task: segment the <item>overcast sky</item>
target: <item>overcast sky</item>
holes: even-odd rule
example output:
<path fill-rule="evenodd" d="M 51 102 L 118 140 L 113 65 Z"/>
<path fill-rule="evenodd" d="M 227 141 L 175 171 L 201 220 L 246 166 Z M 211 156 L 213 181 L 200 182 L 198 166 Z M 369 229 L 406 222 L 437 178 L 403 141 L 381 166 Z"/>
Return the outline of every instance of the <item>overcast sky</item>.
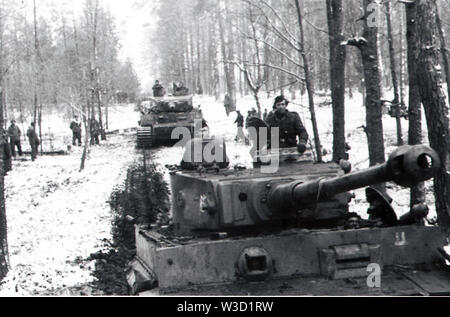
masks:
<path fill-rule="evenodd" d="M 119 57 L 123 60 L 130 58 L 135 66 L 135 70 L 141 80 L 143 90 L 150 85 L 151 79 L 150 67 L 151 63 L 148 58 L 144 53 L 148 48 L 149 42 L 146 37 L 154 23 L 155 19 L 151 12 L 155 4 L 155 0 L 100 0 L 101 5 L 108 6 L 115 17 L 117 30 L 121 45 L 121 49 Z M 36 0 L 38 14 L 50 19 L 52 9 L 66 10 L 81 13 L 84 0 Z M 21 5 L 18 7 L 24 10 L 31 20 L 32 16 L 33 0 L 6 0 L 9 1 L 20 1 Z"/>
<path fill-rule="evenodd" d="M 144 1 L 122 0 L 103 0 L 110 8 L 116 17 L 118 30 L 122 45 L 121 58 L 126 59 L 127 57 L 131 58 L 135 66 L 136 71 L 141 79 L 143 88 L 144 88 L 150 84 L 149 61 L 144 61 L 144 49 L 148 42 L 145 36 L 154 22 L 154 18 L 152 15 L 152 7 L 155 1 L 149 0 Z M 142 6 L 136 4 L 138 3 L 144 4 Z M 80 0 L 71 0 L 75 2 Z"/>

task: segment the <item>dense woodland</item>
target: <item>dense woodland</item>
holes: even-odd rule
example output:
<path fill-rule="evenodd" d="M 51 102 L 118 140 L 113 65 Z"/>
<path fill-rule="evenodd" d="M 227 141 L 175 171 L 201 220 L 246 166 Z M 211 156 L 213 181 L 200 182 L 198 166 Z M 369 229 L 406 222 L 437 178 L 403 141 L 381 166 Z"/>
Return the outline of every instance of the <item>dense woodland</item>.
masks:
<path fill-rule="evenodd" d="M 157 26 L 148 37 L 153 51 L 149 51 L 153 64 L 153 77 L 161 79 L 167 83 L 177 79 L 182 80 L 192 89 L 199 89 L 206 94 L 219 96 L 230 87 L 225 73 L 230 72 L 237 94 L 247 95 L 252 92 L 251 85 L 247 85 L 244 72 L 239 71 L 241 66 L 249 70 L 253 85 L 258 88 L 261 84 L 260 92 L 293 94 L 298 90 L 306 92 L 303 67 L 304 63 L 300 50 L 304 47 L 316 94 L 329 91 L 330 87 L 329 41 L 335 39 L 329 37 L 330 32 L 327 7 L 329 3 L 334 6 L 334 1 L 308 0 L 299 2 L 302 20 L 303 42 L 298 19 L 296 1 L 252 0 L 188 0 L 180 1 L 161 1 L 155 10 L 158 17 Z M 399 98 L 405 98 L 407 82 L 406 16 L 405 1 L 385 1 L 380 5 L 371 8 L 370 17 L 378 27 L 377 34 L 381 86 L 388 89 L 393 88 L 393 80 L 391 74 L 391 63 L 395 64 L 396 80 L 399 90 Z M 362 0 L 341 0 L 342 12 L 342 25 L 338 35 L 338 42 L 362 35 L 364 27 L 364 8 Z M 345 86 L 351 98 L 354 91 L 364 91 L 363 72 L 361 56 L 358 50 L 346 49 Z M 450 12 L 450 7 L 443 1 L 437 1 L 440 14 L 446 18 Z M 450 26 L 446 19 L 442 19 L 442 29 L 445 35 L 449 34 Z M 392 60 L 390 46 L 391 42 L 393 50 Z"/>
<path fill-rule="evenodd" d="M 151 77 L 167 84 L 179 79 L 195 93 L 212 95 L 219 99 L 227 92 L 236 105 L 237 96 L 252 95 L 261 115 L 260 95 L 284 94 L 293 99 L 296 93 L 307 94 L 317 159 L 321 160 L 321 147 L 315 113 L 317 95 L 329 96 L 333 121 L 333 159 L 337 161 L 345 155 L 345 96 L 352 98 L 355 91 L 361 92 L 367 115 L 366 130 L 371 166 L 385 161 L 382 118 L 385 107 L 390 108 L 398 123 L 398 145 L 422 143 L 421 112 L 425 113 L 430 145 L 438 151 L 443 164 L 434 184 L 439 225 L 450 227 L 450 182 L 446 174 L 448 125 L 448 104 L 442 84 L 450 79 L 446 42 L 450 41 L 449 6 L 447 1 L 425 0 L 374 1 L 369 0 L 161 0 L 155 1 L 153 28 L 149 34 L 145 53 L 152 70 Z M 123 63 L 118 58 L 119 47 L 114 20 L 105 5 L 97 0 L 84 0 L 81 11 L 71 10 L 70 2 L 65 4 L 64 10 L 48 1 L 28 1 L 26 5 L 15 1 L 0 0 L 0 82 L 2 95 L 3 117 L 10 118 L 12 112 L 19 115 L 20 120 L 27 117 L 38 123 L 49 110 L 68 111 L 68 115 L 78 112 L 97 117 L 101 125 L 106 124 L 108 104 L 123 101 L 134 101 L 140 90 L 136 73 L 130 61 Z M 411 203 L 423 200 L 423 185 L 411 190 Z M 402 135 L 402 114 L 408 117 L 409 135 Z M 6 222 L 0 217 L 0 240 L 6 241 Z M 138 0 L 134 5 L 145 7 L 146 0 Z M 6 254 L 6 242 L 0 254 L 0 258 Z M 0 278 L 7 266 L 0 266 Z"/>
<path fill-rule="evenodd" d="M 40 120 L 41 114 L 54 110 L 65 112 L 69 115 L 80 110 L 86 113 L 88 103 L 94 116 L 110 103 L 122 98 L 134 100 L 139 90 L 139 83 L 130 61 L 122 62 L 118 57 L 120 47 L 114 19 L 107 6 L 97 0 L 80 2 L 80 8 L 76 7 L 69 1 L 17 1 L 1 0 L 0 5 L 0 59 L 2 98 L 5 118 L 16 118 L 20 121 L 31 117 L 36 123 Z"/>
<path fill-rule="evenodd" d="M 236 96 L 253 95 L 260 115 L 259 95 L 285 94 L 294 99 L 296 93 L 307 94 L 311 121 L 317 158 L 321 160 L 321 147 L 315 113 L 317 95 L 330 96 L 333 120 L 333 159 L 337 161 L 345 155 L 345 94 L 351 99 L 356 90 L 363 96 L 361 102 L 366 105 L 366 130 L 371 166 L 385 161 L 382 116 L 389 109 L 397 122 L 397 139 L 398 145 L 422 143 L 421 118 L 423 109 L 427 120 L 428 138 L 431 146 L 438 151 L 443 162 L 440 175 L 435 181 L 437 207 L 440 224 L 450 226 L 450 198 L 449 185 L 446 176 L 448 121 L 448 104 L 444 82 L 450 80 L 447 43 L 450 30 L 448 19 L 450 8 L 447 1 L 400 0 L 396 1 L 352 0 L 295 0 L 285 1 L 263 0 L 180 0 L 161 1 L 155 10 L 158 17 L 155 30 L 149 36 L 153 49 L 154 77 L 168 83 L 174 80 L 181 80 L 194 91 L 215 96 L 218 100 L 226 91 L 236 103 Z M 411 202 L 423 200 L 423 186 L 412 189 Z M 408 135 L 402 135 L 401 117 L 408 118 Z"/>

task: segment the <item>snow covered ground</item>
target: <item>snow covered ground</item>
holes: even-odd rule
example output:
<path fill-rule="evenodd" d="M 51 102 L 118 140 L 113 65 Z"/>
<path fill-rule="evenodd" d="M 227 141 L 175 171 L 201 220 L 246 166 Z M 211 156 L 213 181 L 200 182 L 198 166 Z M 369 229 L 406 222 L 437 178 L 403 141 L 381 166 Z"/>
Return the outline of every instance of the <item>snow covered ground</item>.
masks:
<path fill-rule="evenodd" d="M 95 263 L 83 261 L 91 254 L 105 248 L 105 241 L 111 239 L 111 212 L 107 201 L 114 185 L 122 182 L 128 165 L 136 158 L 133 136 L 113 136 L 99 147 L 92 148 L 84 171 L 78 172 L 82 148 L 75 148 L 68 156 L 48 157 L 39 157 L 37 161 L 14 161 L 13 169 L 6 178 L 6 201 L 11 269 L 5 280 L 0 283 L 0 296 L 63 294 L 77 294 L 76 289 L 84 289 L 93 279 L 91 274 Z M 239 163 L 250 167 L 252 160 L 249 153 L 249 146 L 234 141 L 236 129 L 234 112 L 227 117 L 221 100 L 217 101 L 212 97 L 194 97 L 195 105 L 200 105 L 209 126 L 212 135 L 225 138 L 227 142 L 227 153 L 232 165 Z M 347 140 L 352 148 L 349 153 L 354 170 L 369 167 L 366 135 L 360 126 L 365 125 L 365 111 L 360 94 L 346 101 L 346 120 Z M 323 159 L 331 161 L 332 139 L 332 119 L 331 106 L 316 107 L 316 111 L 322 145 L 330 154 Z M 138 117 L 133 105 L 110 108 L 110 130 L 136 127 Z M 56 116 L 47 121 L 55 124 L 43 127 L 43 131 L 50 129 L 55 136 L 56 149 L 64 149 L 71 140 L 68 120 L 62 120 Z M 181 147 L 163 147 L 153 153 L 153 160 L 161 165 L 179 163 L 183 152 Z M 394 199 L 393 206 L 399 215 L 409 210 L 409 190 L 391 186 L 387 191 Z M 387 155 L 395 148 L 396 136 L 395 119 L 385 115 L 383 121 Z M 299 113 L 310 135 L 312 135 L 306 95 L 289 104 L 289 109 Z M 356 196 L 351 205 L 352 211 L 359 211 L 363 217 L 367 206 L 363 189 L 355 191 Z M 238 108 L 244 116 L 255 104 L 252 96 L 238 99 Z M 268 99 L 262 96 L 262 107 L 271 110 L 273 97 Z M 433 195 L 428 194 L 427 199 L 431 210 L 430 217 L 435 216 Z M 407 121 L 402 120 L 404 137 L 407 135 Z M 325 98 L 316 97 L 316 104 L 323 102 Z"/>
<path fill-rule="evenodd" d="M 5 189 L 8 230 L 8 239 L 11 269 L 5 280 L 0 283 L 0 296 L 63 294 L 72 294 L 77 287 L 83 288 L 93 280 L 91 273 L 94 268 L 94 261 L 88 262 L 84 261 L 90 254 L 105 248 L 105 240 L 111 240 L 111 223 L 112 217 L 108 201 L 114 185 L 122 183 L 128 166 L 135 158 L 134 148 L 135 143 L 133 134 L 126 136 L 112 136 L 100 146 L 91 147 L 86 163 L 86 167 L 81 173 L 79 170 L 82 148 L 76 147 L 66 156 L 41 156 L 33 163 L 28 156 L 26 161 L 13 160 L 13 169 L 5 179 Z M 118 108 L 115 128 L 135 126 L 137 121 L 137 115 L 130 106 Z M 120 121 L 125 112 L 127 118 Z"/>

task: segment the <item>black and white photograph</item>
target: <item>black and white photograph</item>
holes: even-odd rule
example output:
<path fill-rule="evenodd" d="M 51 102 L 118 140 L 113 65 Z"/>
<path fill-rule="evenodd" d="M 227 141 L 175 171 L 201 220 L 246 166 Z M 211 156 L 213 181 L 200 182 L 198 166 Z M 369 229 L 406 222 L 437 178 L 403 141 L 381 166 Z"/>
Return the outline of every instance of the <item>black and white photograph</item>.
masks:
<path fill-rule="evenodd" d="M 218 312 L 273 312 L 282 307 L 276 299 L 339 297 L 450 297 L 450 159 L 449 93 L 450 89 L 450 1 L 441 0 L 0 0 L 0 297 L 50 297 L 54 298 L 113 297 L 171 299 L 167 311 L 206 314 Z"/>

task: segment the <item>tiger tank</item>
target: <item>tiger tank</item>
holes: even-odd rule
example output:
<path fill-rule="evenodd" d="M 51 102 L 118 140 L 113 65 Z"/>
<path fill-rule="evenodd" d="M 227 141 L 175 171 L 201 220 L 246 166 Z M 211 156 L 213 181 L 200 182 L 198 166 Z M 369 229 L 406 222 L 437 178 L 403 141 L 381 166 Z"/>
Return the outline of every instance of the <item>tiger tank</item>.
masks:
<path fill-rule="evenodd" d="M 442 253 L 446 238 L 439 226 L 426 226 L 415 221 L 398 221 L 394 225 L 366 220 L 348 208 L 352 197 L 351 190 L 387 182 L 409 187 L 434 177 L 440 165 L 440 159 L 434 150 L 423 145 L 398 147 L 389 157 L 386 163 L 353 172 L 346 162 L 316 163 L 306 154 L 301 156 L 292 149 L 280 149 L 269 152 L 265 157 L 276 161 L 276 170 L 260 164 L 248 169 L 238 165 L 230 167 L 227 162 L 226 149 L 219 140 L 194 139 L 188 146 L 181 165 L 171 170 L 172 222 L 169 226 L 136 225 L 136 255 L 128 272 L 128 281 L 134 294 L 150 288 L 161 294 L 172 293 L 195 295 L 277 295 L 281 294 L 307 295 L 371 295 L 374 290 L 365 285 L 371 268 L 383 275 L 383 287 L 375 288 L 379 295 L 393 294 L 409 295 L 425 293 L 414 281 L 437 277 L 414 276 L 416 265 L 445 265 Z M 186 164 L 196 154 L 208 152 L 211 148 L 220 149 L 213 154 Z M 450 291 L 450 280 L 439 277 L 441 290 Z M 399 278 L 392 268 L 405 269 L 411 276 Z M 415 211 L 408 212 L 410 220 Z"/>
<path fill-rule="evenodd" d="M 195 122 L 199 120 L 202 121 L 203 117 L 201 110 L 193 107 L 192 95 L 186 96 L 167 96 L 150 98 L 141 104 L 141 117 L 137 131 L 137 148 L 150 148 L 158 144 L 175 143 L 178 139 L 173 140 L 172 133 L 175 128 L 187 128 L 193 137 L 195 128 Z"/>

